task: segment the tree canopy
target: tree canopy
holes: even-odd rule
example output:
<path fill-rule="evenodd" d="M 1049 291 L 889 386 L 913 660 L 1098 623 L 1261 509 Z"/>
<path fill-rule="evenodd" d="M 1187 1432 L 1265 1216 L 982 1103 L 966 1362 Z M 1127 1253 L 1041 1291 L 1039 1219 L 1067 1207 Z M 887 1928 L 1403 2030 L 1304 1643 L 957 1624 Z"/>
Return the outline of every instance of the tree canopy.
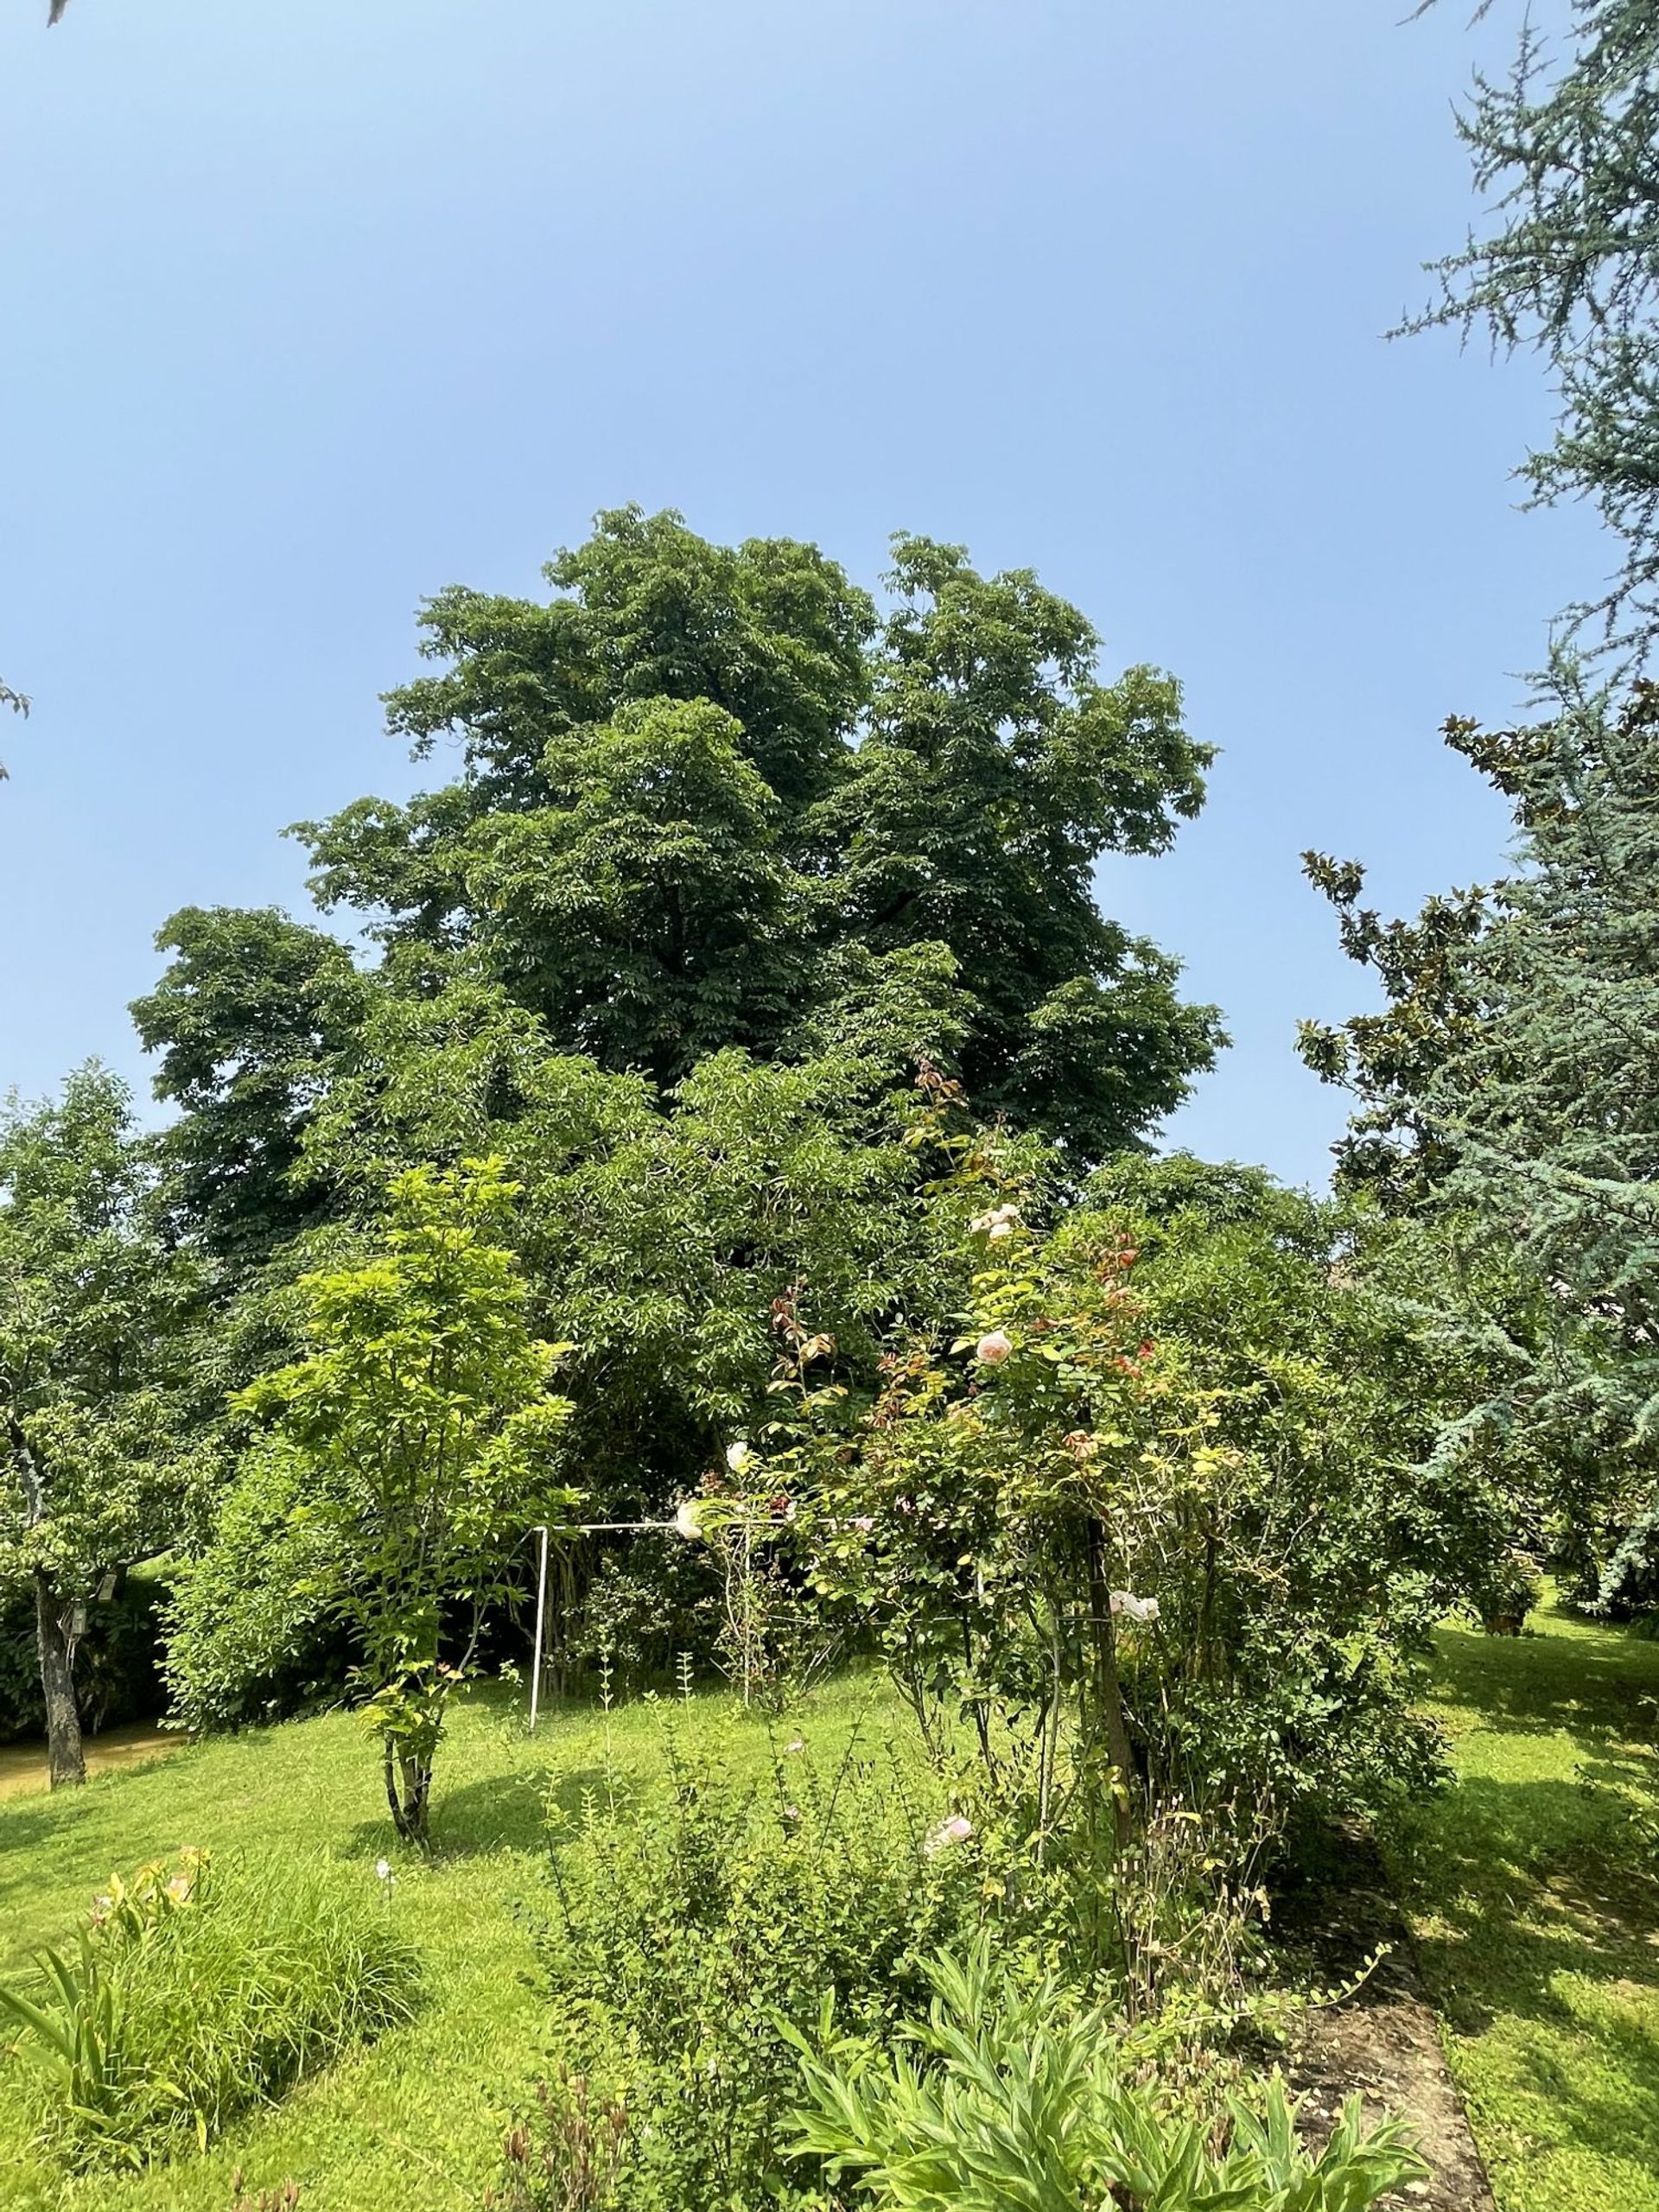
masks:
<path fill-rule="evenodd" d="M 451 1688 L 469 1671 L 486 1607 L 524 1531 L 533 1521 L 569 1514 L 575 1492 L 557 1479 L 557 1435 L 571 1408 L 549 1387 L 562 1347 L 532 1339 L 526 1325 L 527 1288 L 512 1252 L 497 1240 L 518 1191 L 486 1160 L 448 1173 L 416 1167 L 393 1181 L 380 1247 L 359 1267 L 311 1274 L 302 1284 L 308 1356 L 261 1377 L 243 1395 L 249 1411 L 272 1422 L 270 1450 L 291 1456 L 301 1478 L 289 1494 L 293 1518 L 322 1526 L 340 1563 L 331 1605 L 350 1626 L 360 1654 L 366 1717 L 383 1743 L 385 1789 L 399 1835 L 421 1844 L 427 1839 L 433 1767 Z"/>
<path fill-rule="evenodd" d="M 1653 1328 L 1659 1300 L 1659 938 L 1652 890 L 1659 876 L 1659 784 L 1656 773 L 1659 691 L 1643 681 L 1620 694 L 1587 687 L 1564 668 L 1556 714 L 1541 724 L 1497 734 L 1459 724 L 1453 735 L 1512 802 L 1518 840 L 1514 868 L 1485 893 L 1431 901 L 1416 923 L 1384 925 L 1357 906 L 1360 872 L 1315 859 L 1314 873 L 1338 901 L 1348 946 L 1383 982 L 1387 1007 L 1337 1028 L 1306 1027 L 1303 1054 L 1326 1079 L 1348 1082 L 1362 1102 L 1343 1156 L 1347 1178 L 1444 1223 L 1468 1255 L 1462 1284 L 1443 1293 L 1443 1319 L 1454 1332 L 1479 1340 L 1491 1364 L 1488 1413 L 1536 1438 L 1580 1492 L 1592 1468 L 1592 1513 L 1623 1548 L 1605 1595 L 1634 1564 L 1630 1542 L 1654 1549 L 1651 1500 L 1659 1465 L 1659 1362 Z M 1538 1287 L 1535 1299 L 1505 1301 L 1492 1295 L 1493 1255 Z"/>
<path fill-rule="evenodd" d="M 173 916 L 157 937 L 158 948 L 175 955 L 156 988 L 130 1008 L 141 1042 L 160 1055 L 154 1084 L 157 1097 L 180 1109 L 161 1145 L 178 1214 L 218 1257 L 237 1263 L 257 1258 L 317 1217 L 323 1197 L 296 1179 L 305 1127 L 360 1015 L 368 988 L 344 944 L 321 930 L 295 922 L 277 911 L 186 908 Z"/>
<path fill-rule="evenodd" d="M 1516 843 L 1497 883 L 1431 899 L 1414 921 L 1386 923 L 1363 906 L 1361 868 L 1308 854 L 1307 872 L 1337 906 L 1344 944 L 1382 984 L 1384 1007 L 1338 1026 L 1303 1025 L 1302 1056 L 1324 1078 L 1349 1084 L 1360 1105 L 1338 1156 L 1344 1179 L 1373 1187 L 1389 1208 L 1438 1224 L 1460 1256 L 1434 1294 L 1442 1325 L 1482 1351 L 1488 1387 L 1465 1420 L 1505 1422 L 1554 1466 L 1563 1556 L 1599 1571 L 1608 1603 L 1654 1576 L 1659 1379 L 1653 1352 L 1659 1073 L 1652 1044 L 1659 1014 L 1654 886 L 1659 880 L 1659 794 L 1654 781 L 1656 691 L 1640 672 L 1659 633 L 1659 20 L 1640 0 L 1578 0 L 1560 56 L 1528 22 L 1507 78 L 1480 77 L 1459 124 L 1497 225 L 1440 265 L 1441 300 L 1419 323 L 1484 328 L 1501 347 L 1535 346 L 1550 366 L 1558 402 L 1555 439 L 1524 467 L 1538 499 L 1590 498 L 1620 544 L 1620 567 L 1605 591 L 1568 611 L 1571 626 L 1598 612 L 1614 656 L 1586 667 L 1560 651 L 1539 683 L 1539 720 L 1497 733 L 1454 715 L 1446 735 L 1511 804 Z"/>
<path fill-rule="evenodd" d="M 828 1039 L 885 1039 L 895 1067 L 921 1043 L 957 1062 L 984 1108 L 1014 1112 L 1089 1161 L 1147 1136 L 1222 1041 L 1216 1011 L 1181 1001 L 1175 962 L 1102 916 L 1094 900 L 1094 868 L 1110 852 L 1157 853 L 1200 807 L 1211 749 L 1185 734 L 1175 680 L 1143 667 L 1103 682 L 1096 632 L 1025 570 L 985 579 L 958 548 L 897 538 L 886 615 L 817 550 L 783 539 L 716 548 L 671 514 L 602 513 L 588 542 L 550 563 L 545 604 L 449 589 L 426 607 L 424 651 L 445 667 L 390 695 L 389 724 L 429 758 L 443 735 L 459 741 L 460 778 L 404 804 L 365 798 L 325 822 L 302 825 L 323 907 L 348 912 L 385 945 L 384 986 L 425 992 L 457 970 L 498 984 L 545 1022 L 554 1045 L 671 1088 L 708 1052 L 736 1045 L 766 1057 L 808 1057 Z M 148 1040 L 171 1052 L 201 927 L 180 917 L 162 941 L 180 943 L 181 963 L 140 1010 Z M 236 1045 L 244 1014 L 226 1010 L 226 1045 Z"/>

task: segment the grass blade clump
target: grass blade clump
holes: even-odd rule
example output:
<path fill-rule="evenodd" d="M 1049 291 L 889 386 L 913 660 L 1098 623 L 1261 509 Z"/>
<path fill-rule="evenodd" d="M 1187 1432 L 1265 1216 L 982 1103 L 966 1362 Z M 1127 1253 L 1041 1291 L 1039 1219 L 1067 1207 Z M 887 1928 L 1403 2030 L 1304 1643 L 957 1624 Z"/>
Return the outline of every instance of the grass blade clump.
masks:
<path fill-rule="evenodd" d="M 65 2167 L 142 2166 L 210 2141 L 242 2110 L 277 2099 L 299 2080 L 411 2017 L 418 1991 L 418 1961 L 355 1873 L 327 1863 L 238 1866 L 227 1877 L 213 1872 L 204 1853 L 186 1853 L 175 1866 L 158 1861 L 126 1883 L 115 1877 L 72 1948 L 41 1953 L 31 1987 L 0 1987 L 0 2018 L 16 2030 L 11 2051 L 31 2061 L 41 2143 Z"/>

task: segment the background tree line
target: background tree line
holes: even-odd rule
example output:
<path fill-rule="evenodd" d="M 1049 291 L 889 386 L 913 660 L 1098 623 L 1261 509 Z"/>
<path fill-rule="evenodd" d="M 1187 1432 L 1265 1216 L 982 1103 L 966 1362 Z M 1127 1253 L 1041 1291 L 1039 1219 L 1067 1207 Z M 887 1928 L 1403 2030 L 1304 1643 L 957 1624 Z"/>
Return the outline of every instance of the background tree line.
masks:
<path fill-rule="evenodd" d="M 1293 1747 L 1311 1770 L 1332 1731 L 1337 1796 L 1407 1751 L 1412 1662 L 1437 1607 L 1524 1611 L 1522 1548 L 1554 1556 L 1597 1604 L 1644 1603 L 1652 1505 L 1653 784 L 1640 448 L 1654 394 L 1645 251 L 1655 32 L 1643 9 L 1584 7 L 1576 52 L 1553 73 L 1529 41 L 1510 83 L 1481 86 L 1464 124 L 1505 227 L 1446 265 L 1439 316 L 1544 346 L 1558 376 L 1564 428 L 1534 483 L 1599 498 L 1627 550 L 1623 574 L 1550 666 L 1535 722 L 1496 736 L 1454 719 L 1448 735 L 1514 805 L 1515 874 L 1389 925 L 1364 907 L 1358 866 L 1310 855 L 1351 951 L 1381 977 L 1385 1010 L 1303 1035 L 1309 1063 L 1359 1094 L 1329 1205 L 1187 1163 L 1132 1166 L 1222 1040 L 1217 1011 L 1181 1001 L 1175 963 L 1099 912 L 1091 871 L 1108 851 L 1159 852 L 1200 805 L 1210 749 L 1185 732 L 1174 679 L 1144 667 L 1105 679 L 1092 626 L 1026 571 L 983 577 L 959 549 L 900 536 L 881 604 L 812 547 L 782 539 L 715 547 L 674 517 L 618 509 L 550 564 L 543 601 L 443 591 L 423 614 L 429 673 L 389 696 L 389 723 L 424 759 L 453 744 L 459 772 L 404 805 L 370 798 L 305 826 L 317 899 L 373 950 L 273 911 L 184 908 L 160 932 L 168 967 L 133 1012 L 174 1122 L 141 1137 L 118 1084 L 89 1069 L 46 1106 L 13 1109 L 1 1152 L 11 1590 L 30 1602 L 58 1770 L 75 1770 L 67 1684 L 127 1571 L 164 1558 L 166 1672 L 180 1711 L 203 1725 L 283 1711 L 344 1684 L 430 1700 L 509 1595 L 500 1567 L 550 1484 L 596 1518 L 664 1519 L 775 1412 L 779 1313 L 807 1314 L 850 1409 L 868 1416 L 904 1344 L 950 1338 L 974 1312 L 982 1249 L 923 1128 L 944 1083 L 1065 1297 L 1072 1226 L 1106 1207 L 1145 1258 L 1149 1357 L 1194 1428 L 1166 1465 L 1220 1589 L 1252 1551 L 1273 1484 L 1346 1534 L 1316 1588 L 1237 1584 L 1167 1663 L 1228 1687 L 1183 1757 L 1259 1743 L 1271 1672 L 1304 1656 Z M 368 1556 L 327 1490 L 380 1478 L 291 1409 L 361 1341 L 400 1340 L 410 1174 L 451 1179 L 429 1234 L 461 1237 L 482 1176 L 508 1192 L 492 1233 L 524 1346 L 557 1344 L 557 1437 L 515 1491 L 503 1441 L 537 1395 L 480 1379 L 446 1515 L 493 1497 L 496 1564 L 421 1579 L 398 1662 L 368 1665 Z M 603 1647 L 645 1672 L 719 1637 L 713 1555 L 652 1538 L 585 1554 L 568 1628 L 573 1660 Z M 1142 1767 L 1171 1708 L 1166 1675 L 1128 1719 Z M 1245 1287 L 1235 1309 L 1198 1287 L 1226 1264 Z M 1361 1617 L 1376 1624 L 1363 1650 L 1321 1643 Z M 1193 1457 L 1198 1428 L 1230 1433 L 1225 1461 Z"/>

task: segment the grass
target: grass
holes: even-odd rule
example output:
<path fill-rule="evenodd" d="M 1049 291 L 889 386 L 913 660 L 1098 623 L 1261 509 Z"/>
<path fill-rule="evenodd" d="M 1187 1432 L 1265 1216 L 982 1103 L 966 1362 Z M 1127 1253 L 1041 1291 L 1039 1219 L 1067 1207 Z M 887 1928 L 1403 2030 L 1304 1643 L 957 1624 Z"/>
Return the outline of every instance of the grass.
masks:
<path fill-rule="evenodd" d="M 11 2065 L 0 2068 L 0 2192 L 12 2212 L 229 2212 L 238 2166 L 253 2196 L 292 2177 L 308 2212 L 478 2212 L 509 2118 L 548 2057 L 524 1913 L 542 1910 L 547 1802 L 573 1808 L 613 1764 L 648 1776 L 659 1767 L 658 1727 L 648 1709 L 556 1708 L 531 1739 L 517 1699 L 491 1692 L 462 1705 L 440 1761 L 435 1850 L 428 1862 L 394 1851 L 370 1748 L 354 1719 L 341 1713 L 190 1746 L 152 1765 L 101 1776 L 79 1792 L 0 1801 L 0 1974 L 15 1976 L 35 1946 L 69 1936 L 108 1874 L 188 1844 L 210 1846 L 216 1860 L 329 1858 L 421 1952 L 429 1994 L 414 2020 L 236 2126 L 219 2144 L 141 2175 L 66 2179 L 30 2145 L 26 2099 Z M 1659 1765 L 1654 1758 L 1659 1645 L 1574 1621 L 1553 1607 L 1518 1641 L 1444 1630 L 1436 1707 L 1450 1736 L 1457 1785 L 1393 1840 L 1427 1980 L 1503 2212 L 1659 2212 Z M 681 1724 L 689 1748 L 716 1738 L 736 1769 L 768 1759 L 767 1726 L 720 1694 L 695 1699 Z M 829 1687 L 785 1725 L 831 1756 L 874 1694 L 856 1677 Z M 387 1898 L 373 1870 L 384 1854 L 397 1870 Z"/>
<path fill-rule="evenodd" d="M 1436 1707 L 1450 1737 L 1457 1785 L 1411 1823 L 1395 1853 L 1428 1986 L 1442 2016 L 1448 2056 L 1505 2212 L 1659 2212 L 1659 1769 L 1654 1752 L 1659 1694 L 1659 1643 L 1577 1621 L 1550 1605 L 1528 1636 L 1510 1641 L 1448 1628 L 1440 1634 Z"/>
<path fill-rule="evenodd" d="M 529 1738 L 518 1700 L 492 1692 L 462 1705 L 440 1758 L 431 1859 L 396 1853 L 370 1747 L 354 1719 L 340 1713 L 195 1745 L 149 1767 L 96 1778 L 84 1790 L 0 1802 L 0 1973 L 14 1979 L 35 1946 L 69 1936 L 110 1872 L 188 1845 L 208 1847 L 221 1867 L 243 1852 L 265 1861 L 286 1853 L 337 1860 L 421 1953 L 429 1995 L 414 2020 L 237 2126 L 215 2146 L 140 2174 L 66 2178 L 30 2145 L 27 2099 L 14 2062 L 0 2069 L 0 2167 L 9 2212 L 229 2212 L 234 2171 L 243 2169 L 250 2196 L 293 2178 L 306 2212 L 476 2212 L 496 2171 L 503 2131 L 547 2057 L 524 1911 L 543 1907 L 544 1808 L 550 1796 L 570 1808 L 602 1780 L 607 1762 L 647 1775 L 658 1765 L 657 1720 L 639 1705 L 606 1717 L 588 1708 L 556 1708 Z M 736 1769 L 768 1759 L 767 1726 L 723 1694 L 696 1697 L 683 1720 L 687 1746 L 717 1737 Z M 787 1725 L 830 1752 L 868 1707 L 872 1690 L 855 1678 L 829 1687 Z M 383 1854 L 397 1867 L 389 1899 L 373 1870 Z"/>

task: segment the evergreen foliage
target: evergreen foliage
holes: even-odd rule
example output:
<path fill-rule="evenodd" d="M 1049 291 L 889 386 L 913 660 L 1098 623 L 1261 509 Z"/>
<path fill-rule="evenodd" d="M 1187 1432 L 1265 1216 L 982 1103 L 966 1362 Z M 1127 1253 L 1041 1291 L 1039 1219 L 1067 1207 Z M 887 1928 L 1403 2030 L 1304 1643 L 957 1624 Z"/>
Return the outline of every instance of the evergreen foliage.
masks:
<path fill-rule="evenodd" d="M 1499 79 L 1481 75 L 1458 125 L 1473 158 L 1477 189 L 1491 201 L 1498 226 L 1440 264 L 1441 302 L 1412 327 L 1447 322 L 1467 332 L 1483 328 L 1499 348 L 1535 347 L 1547 358 L 1555 383 L 1559 418 L 1553 444 L 1529 458 L 1523 471 L 1541 502 L 1569 497 L 1589 499 L 1622 544 L 1623 565 L 1604 595 L 1576 613 L 1601 613 L 1612 636 L 1644 654 L 1659 633 L 1659 19 L 1647 0 L 1573 0 L 1567 55 L 1558 64 L 1545 36 L 1529 19 L 1510 73 Z"/>
<path fill-rule="evenodd" d="M 1385 927 L 1354 909 L 1359 871 L 1316 864 L 1343 908 L 1347 943 L 1379 976 L 1392 1001 L 1384 1014 L 1305 1034 L 1304 1054 L 1326 1077 L 1351 1083 L 1363 1105 L 1347 1157 L 1351 1173 L 1384 1163 L 1384 1188 L 1406 1192 L 1447 1224 L 1469 1259 L 1444 1308 L 1447 1323 L 1478 1346 L 1491 1382 L 1484 1414 L 1522 1428 L 1567 1477 L 1581 1536 L 1630 1532 L 1606 1595 L 1645 1557 L 1659 1434 L 1659 690 L 1640 680 L 1623 696 L 1585 687 L 1570 667 L 1560 668 L 1559 712 L 1539 726 L 1495 734 L 1459 724 L 1456 740 L 1512 802 L 1518 836 L 1515 868 L 1483 900 L 1433 901 L 1419 924 Z M 1504 1300 L 1491 1294 L 1494 1269 L 1535 1286 L 1535 1295 Z"/>

